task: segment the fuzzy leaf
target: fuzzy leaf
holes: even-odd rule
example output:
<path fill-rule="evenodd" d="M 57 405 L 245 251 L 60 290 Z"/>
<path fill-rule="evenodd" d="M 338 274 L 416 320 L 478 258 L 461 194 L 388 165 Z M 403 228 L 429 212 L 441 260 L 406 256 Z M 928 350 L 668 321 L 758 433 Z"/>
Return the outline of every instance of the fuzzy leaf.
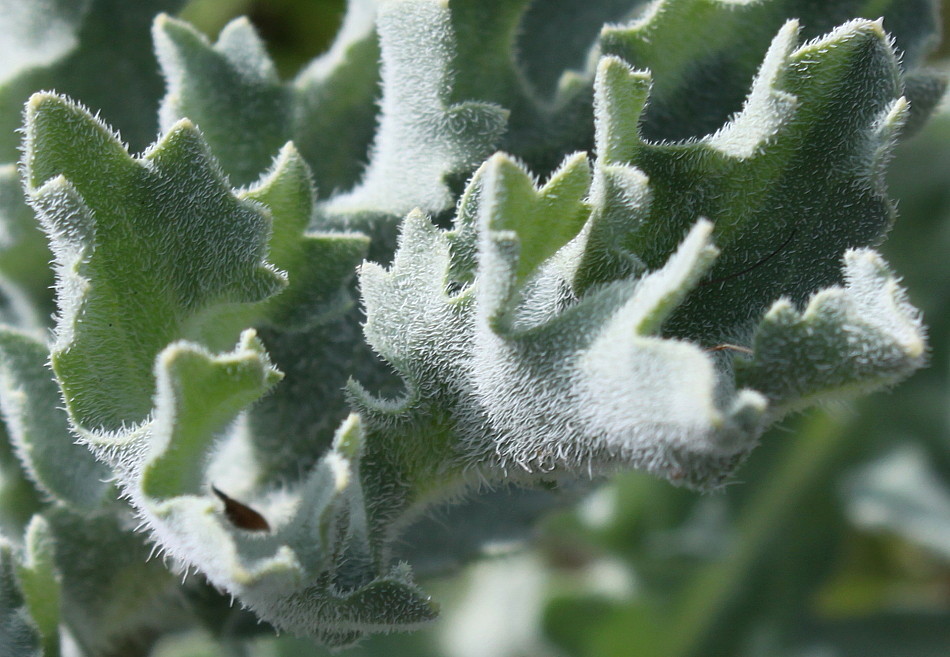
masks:
<path fill-rule="evenodd" d="M 365 180 L 360 193 L 375 207 L 371 194 L 394 176 L 426 199 L 445 197 L 437 186 L 441 177 L 468 174 L 495 144 L 524 158 L 544 172 L 558 163 L 566 140 L 582 149 L 590 141 L 589 98 L 577 84 L 552 104 L 535 96 L 516 65 L 516 35 L 529 2 L 475 2 L 468 0 L 445 7 L 435 3 L 402 2 L 380 9 L 379 29 L 392 65 L 383 70 L 383 121 L 367 174 L 374 180 Z M 330 52 L 312 63 L 292 83 L 280 84 L 254 30 L 245 21 L 235 21 L 222 32 L 215 46 L 184 23 L 161 17 L 155 27 L 157 49 L 169 86 L 162 113 L 166 128 L 179 118 L 188 116 L 204 129 L 215 153 L 238 182 L 252 180 L 274 147 L 292 138 L 313 168 L 319 186 L 327 193 L 351 188 L 366 165 L 362 159 L 370 140 L 376 116 L 377 75 L 371 63 L 380 56 L 374 30 L 377 3 L 370 0 L 351 0 L 342 31 Z M 442 117 L 444 139 L 421 138 L 419 116 Z M 419 38 L 439 46 L 427 48 L 423 62 L 406 45 Z M 252 143 L 234 141 L 232 133 L 252 130 L 262 136 Z M 408 196 L 405 185 L 389 184 L 388 196 Z M 467 103 L 475 99 L 505 107 L 506 113 Z M 478 74 L 450 77 L 445 72 L 465 68 Z M 445 209 L 445 201 L 418 203 L 431 210 Z M 349 194 L 339 204 L 329 203 L 330 214 L 351 202 Z M 404 87 L 402 79 L 425 80 L 425 86 Z M 412 165 L 395 164 L 398 156 L 411 157 Z M 432 150 L 437 143 L 455 144 L 438 153 Z M 404 202 L 402 209 L 384 212 L 402 214 L 412 206 Z M 413 89 L 413 93 L 396 95 L 397 88 Z M 501 136 L 509 112 L 512 123 Z"/>
<path fill-rule="evenodd" d="M 431 570 L 477 555 L 494 538 L 516 538 L 546 507 L 540 489 L 564 491 L 545 500 L 569 500 L 589 479 L 634 466 L 694 488 L 717 488 L 754 447 L 767 423 L 789 410 L 828 396 L 890 384 L 921 364 L 925 350 L 920 322 L 884 263 L 872 251 L 894 216 L 882 172 L 899 131 L 928 112 L 943 83 L 915 67 L 929 47 L 932 1 L 688 0 L 578 2 L 563 14 L 564 0 L 352 0 L 336 45 L 293 80 L 282 83 L 250 23 L 236 20 L 212 44 L 184 22 L 160 16 L 152 27 L 169 90 L 160 113 L 165 136 L 138 158 L 104 124 L 62 97 L 38 93 L 28 105 L 23 168 L 27 194 L 53 244 L 59 309 L 51 359 L 68 415 L 37 412 L 61 400 L 42 364 L 46 348 L 10 328 L 0 332 L 0 396 L 20 458 L 54 502 L 31 527 L 32 573 L 22 589 L 47 642 L 55 616 L 40 594 L 58 583 L 63 623 L 85 654 L 147 653 L 155 637 L 201 619 L 228 642 L 248 635 L 250 613 L 275 628 L 345 647 L 369 633 L 416 628 L 437 613 L 402 557 Z M 22 35 L 45 74 L 104 49 L 83 21 L 116 0 L 89 0 L 70 15 L 52 12 L 46 36 Z M 746 606 L 712 567 L 671 631 L 651 630 L 683 655 L 707 637 L 707 623 Z M 8 224 L 9 275 L 39 301 L 43 295 L 15 258 L 37 262 L 8 170 L 0 170 L 0 218 Z M 129 505 L 101 502 L 98 473 L 62 467 L 66 421 L 111 475 Z M 0 300 L 0 317 L 26 332 L 41 323 L 22 311 L 13 284 Z M 468 495 L 473 496 L 439 533 L 425 511 Z M 177 572 L 145 560 L 131 513 Z M 497 516 L 484 510 L 502 483 L 527 487 Z M 636 17 L 602 32 L 599 48 L 584 60 L 595 22 Z M 351 304 L 348 276 L 366 253 L 358 276 L 366 314 Z M 799 46 L 798 15 L 809 38 L 868 10 L 872 15 Z M 182 596 L 175 580 L 193 569 L 203 577 Z M 155 117 L 134 101 L 132 126 L 151 125 Z M 229 594 L 249 611 L 212 611 Z M 741 551 L 725 570 L 745 573 L 749 556 Z M 39 45 L 51 34 L 64 41 L 38 59 Z M 0 449 L 4 494 L 13 457 Z M 322 231 L 360 227 L 373 238 Z M 796 459 L 786 474 L 796 483 L 804 471 Z M 398 217 L 405 215 L 396 252 L 390 264 Z M 773 507 L 752 505 L 751 525 Z M 736 633 L 712 645 L 739 645 Z M 316 203 L 310 168 L 324 196 Z"/>
<path fill-rule="evenodd" d="M 716 251 L 707 243 L 711 226 L 704 222 L 697 225 L 664 267 L 638 280 L 607 287 L 545 323 L 520 332 L 490 328 L 491 292 L 486 282 L 476 292 L 480 307 L 475 339 L 473 380 L 479 404 L 493 429 L 490 446 L 473 444 L 473 453 L 494 453 L 503 469 L 519 467 L 528 472 L 566 472 L 603 471 L 621 463 L 699 485 L 711 485 L 755 443 L 765 401 L 756 393 L 744 392 L 724 400 L 709 357 L 691 345 L 651 337 L 713 261 Z M 483 251 L 484 270 L 506 257 L 506 253 L 493 244 Z"/>
<path fill-rule="evenodd" d="M 294 139 L 313 170 L 315 179 L 324 196 L 349 188 L 357 183 L 366 166 L 366 157 L 377 126 L 380 49 L 374 27 L 378 0 L 347 0 L 346 14 L 336 39 L 327 53 L 313 61 L 299 73 L 293 81 L 296 103 L 293 115 Z"/>
<path fill-rule="evenodd" d="M 470 74 L 456 77 L 453 84 L 454 100 L 478 99 L 499 105 L 508 111 L 507 129 L 496 147 L 523 160 L 534 170 L 547 175 L 557 167 L 565 153 L 589 148 L 591 134 L 589 81 L 584 74 L 567 73 L 553 96 L 540 96 L 522 70 L 520 53 L 522 43 L 536 40 L 538 35 L 528 30 L 534 26 L 527 19 L 528 13 L 535 9 L 553 23 L 570 19 L 559 8 L 525 0 L 463 0 L 448 4 L 456 40 L 451 67 L 458 70 L 471 70 Z M 556 56 L 545 63 L 549 66 L 561 59 Z M 593 32 L 587 45 L 590 49 L 595 42 Z M 590 7 L 593 12 L 603 11 L 601 7 Z"/>
<path fill-rule="evenodd" d="M 734 113 L 739 111 L 763 52 L 784 22 L 793 17 L 801 24 L 804 39 L 816 38 L 851 19 L 862 18 L 876 20 L 883 17 L 884 29 L 895 38 L 896 49 L 904 54 L 903 61 L 908 70 L 920 65 L 924 56 L 935 44 L 938 28 L 936 3 L 929 0 L 888 0 L 884 2 L 869 0 L 846 0 L 833 3 L 815 3 L 808 0 L 769 0 L 757 2 L 735 2 L 727 0 L 664 0 L 655 3 L 633 22 L 604 27 L 599 43 L 604 54 L 619 56 L 636 69 L 650 71 L 655 81 L 650 103 L 643 118 L 643 135 L 650 140 L 675 140 L 702 136 L 717 130 Z M 925 116 L 930 113 L 945 84 L 940 77 L 932 74 L 923 74 L 929 82 L 921 86 L 920 103 L 916 97 L 913 112 Z M 923 91 L 930 84 L 936 85 L 933 89 Z"/>
<path fill-rule="evenodd" d="M 212 149 L 235 183 L 242 184 L 254 181 L 280 147 L 290 139 L 290 92 L 280 84 L 275 70 L 252 26 L 246 19 L 234 20 L 221 32 L 218 43 L 212 47 L 204 36 L 185 23 L 163 15 L 156 19 L 153 30 L 157 54 L 168 83 L 168 90 L 161 107 L 161 126 L 168 131 L 182 118 L 188 118 L 199 126 Z M 254 139 L 234 139 L 239 134 L 254 134 Z M 226 108 L 231 111 L 220 112 L 217 108 Z"/>
<path fill-rule="evenodd" d="M 517 239 L 489 229 L 494 220 L 490 210 L 482 214 L 478 283 L 454 300 L 445 294 L 449 255 L 449 241 L 418 214 L 406 219 L 400 250 L 390 272 L 364 264 L 360 279 L 367 310 L 366 339 L 407 378 L 410 394 L 395 409 L 363 396 L 367 416 L 379 422 L 398 409 L 418 423 L 428 414 L 432 398 L 454 405 L 447 444 L 440 439 L 432 461 L 415 458 L 396 467 L 419 468 L 430 462 L 440 463 L 440 478 L 452 474 L 451 461 L 464 462 L 492 478 L 524 472 L 536 479 L 609 470 L 624 462 L 695 485 L 714 485 L 756 441 L 765 399 L 748 391 L 723 401 L 711 360 L 693 345 L 651 337 L 712 262 L 716 252 L 708 243 L 709 223 L 699 224 L 664 268 L 640 280 L 611 286 L 559 314 L 553 313 L 541 323 L 519 331 L 493 320 L 517 272 Z M 502 178 L 497 188 L 482 188 L 482 207 L 493 208 L 489 194 L 504 198 L 509 192 Z M 401 477 L 423 481 L 421 473 L 409 471 Z M 469 362 L 465 369 L 439 364 Z M 445 433 L 445 426 L 428 430 L 433 434 Z"/>
<path fill-rule="evenodd" d="M 288 275 L 288 287 L 277 296 L 265 302 L 261 313 L 269 324 L 291 330 L 302 328 L 334 318 L 350 308 L 353 302 L 347 283 L 367 251 L 369 239 L 360 234 L 322 233 L 306 232 L 313 209 L 314 197 L 309 169 L 293 146 L 289 143 L 280 152 L 270 172 L 262 177 L 260 184 L 247 191 L 239 193 L 240 198 L 257 202 L 269 209 L 274 224 L 269 244 L 269 260 Z"/>
<path fill-rule="evenodd" d="M 157 128 L 156 113 L 161 92 L 161 80 L 156 68 L 154 56 L 144 44 L 148 43 L 148 29 L 154 15 L 160 11 L 174 11 L 184 4 L 182 0 L 141 0 L 131 4 L 121 0 L 42 0 L 24 3 L 17 0 L 4 0 L 0 5 L 0 42 L 21 54 L 26 43 L 32 52 L 23 61 L 16 57 L 3 57 L 7 75 L 0 75 L 0 162 L 16 161 L 20 137 L 15 130 L 20 124 L 22 107 L 33 92 L 50 88 L 79 100 L 108 116 L 135 150 L 142 149 L 153 140 Z"/>
<path fill-rule="evenodd" d="M 529 481 L 603 472 L 624 463 L 697 487 L 716 486 L 755 444 L 767 418 L 837 387 L 859 385 L 866 390 L 907 375 L 922 364 L 923 339 L 919 323 L 875 255 L 853 256 L 845 273 L 853 300 L 847 316 L 866 315 L 859 341 L 842 312 L 832 313 L 814 340 L 837 347 L 835 376 L 805 360 L 791 378 L 805 383 L 783 397 L 770 389 L 786 379 L 789 359 L 763 351 L 762 377 L 735 379 L 729 362 L 698 347 L 747 334 L 764 309 L 757 300 L 814 291 L 840 275 L 816 268 L 815 249 L 840 254 L 850 243 L 875 242 L 894 212 L 881 183 L 881 168 L 907 108 L 899 96 L 897 59 L 878 23 L 856 20 L 805 46 L 796 47 L 798 26 L 792 21 L 775 37 L 742 113 L 713 136 L 684 144 L 655 144 L 642 139 L 637 123 L 649 96 L 649 78 L 613 56 L 601 59 L 595 84 L 597 152 L 588 223 L 574 240 L 575 227 L 546 247 L 531 215 L 526 174 L 498 155 L 476 174 L 460 203 L 454 233 L 442 233 L 416 212 L 407 217 L 393 265 L 388 271 L 369 263 L 360 269 L 368 342 L 406 379 L 407 393 L 398 401 L 376 399 L 354 387 L 369 427 L 367 449 L 389 463 L 415 497 L 434 485 L 420 473 L 434 466 L 447 487 L 460 485 L 459 462 L 489 478 L 525 472 Z M 717 223 L 698 222 L 671 257 L 679 219 L 707 215 Z M 374 441 L 394 429 L 405 434 L 399 454 L 385 453 Z M 411 440 L 431 435 L 427 457 L 412 456 Z M 821 241 L 798 236 L 808 227 L 822 231 Z M 862 207 L 861 223 L 838 217 Z M 829 289 L 815 298 L 830 300 L 843 294 Z M 535 255 L 523 245 L 529 239 L 543 250 Z M 814 193 L 815 183 L 838 190 Z M 711 231 L 724 255 L 710 245 Z"/>
<path fill-rule="evenodd" d="M 775 410 L 808 403 L 813 400 L 842 394 L 869 391 L 903 379 L 925 363 L 926 349 L 919 312 L 909 304 L 894 275 L 875 252 L 868 250 L 849 251 L 844 258 L 845 288 L 827 288 L 813 296 L 801 314 L 786 300 L 776 302 L 762 321 L 753 338 L 753 358 L 751 362 L 739 361 L 737 376 L 743 385 L 759 390 L 769 398 Z"/>
<path fill-rule="evenodd" d="M 161 109 L 161 123 L 165 130 L 185 116 L 201 127 L 212 149 L 235 183 L 254 182 L 279 147 L 292 139 L 310 164 L 318 185 L 325 193 L 353 186 L 362 170 L 364 156 L 372 139 L 376 110 L 378 45 L 373 31 L 376 0 L 350 0 L 343 28 L 330 52 L 311 63 L 292 82 L 282 83 L 252 26 L 242 18 L 227 25 L 214 45 L 186 23 L 161 15 L 153 27 L 157 54 L 169 87 Z M 234 134 L 254 134 L 254 139 L 233 139 Z"/>
<path fill-rule="evenodd" d="M 139 160 L 131 157 L 108 129 L 81 108 L 53 95 L 36 95 L 28 106 L 25 163 L 29 196 L 51 240 L 57 264 L 60 314 L 51 360 L 66 397 L 68 410 L 80 426 L 114 428 L 143 419 L 151 407 L 152 362 L 159 350 L 175 338 L 198 335 L 215 343 L 233 335 L 231 327 L 211 324 L 218 306 L 259 301 L 283 287 L 285 277 L 263 261 L 270 221 L 256 206 L 239 200 L 230 191 L 195 127 L 184 121 Z"/>
<path fill-rule="evenodd" d="M 486 168 L 484 186 L 493 204 L 486 203 L 484 211 L 488 216 L 489 229 L 498 233 L 510 231 L 519 244 L 518 264 L 515 277 L 516 283 L 523 283 L 540 265 L 577 234 L 587 217 L 589 210 L 581 200 L 586 196 L 590 183 L 590 171 L 586 156 L 580 155 L 566 161 L 560 170 L 540 189 L 536 190 L 531 177 L 513 162 L 496 154 Z"/>
<path fill-rule="evenodd" d="M 378 27 L 383 64 L 381 114 L 369 164 L 361 183 L 352 191 L 334 199 L 326 209 L 327 213 L 376 213 L 403 215 L 416 206 L 436 212 L 451 207 L 454 199 L 445 179 L 450 174 L 466 174 L 491 152 L 506 127 L 507 111 L 488 103 L 455 97 L 452 67 L 454 40 L 451 12 L 445 3 L 434 0 L 413 1 L 398 0 L 382 4 L 378 18 Z"/>
<path fill-rule="evenodd" d="M 357 417 L 340 428 L 333 451 L 325 456 L 293 490 L 281 496 L 261 489 L 255 472 L 241 456 L 241 428 L 226 430 L 241 409 L 272 386 L 276 377 L 255 337 L 248 331 L 234 352 L 215 356 L 195 345 L 177 343 L 162 351 L 156 363 L 157 393 L 152 421 L 124 434 L 86 434 L 85 442 L 117 471 L 119 483 L 163 551 L 204 574 L 210 582 L 236 596 L 262 618 L 289 631 L 317 636 L 334 645 L 350 644 L 365 632 L 394 627 L 412 627 L 434 616 L 429 601 L 411 581 L 408 569 L 381 570 L 371 559 L 357 469 L 362 438 Z M 240 504 L 267 519 L 267 531 L 258 532 L 234 523 L 233 515 L 212 492 L 212 486 L 227 493 L 223 499 L 241 498 Z"/>
<path fill-rule="evenodd" d="M 677 234 L 702 215 L 716 223 L 715 240 L 722 253 L 715 267 L 668 324 L 667 332 L 711 345 L 727 342 L 744 345 L 762 313 L 781 295 L 803 304 L 814 291 L 838 283 L 841 274 L 835 264 L 846 249 L 876 243 L 893 219 L 894 209 L 884 190 L 883 166 L 906 115 L 906 102 L 900 98 L 900 76 L 894 52 L 878 22 L 853 21 L 814 41 L 797 47 L 797 24 L 791 21 L 776 35 L 741 113 L 715 134 L 688 143 L 652 143 L 631 130 L 637 118 L 623 108 L 642 108 L 646 78 L 612 57 L 602 59 L 596 83 L 598 144 L 610 144 L 609 166 L 634 166 L 649 178 L 649 201 L 636 188 L 635 174 L 629 173 L 615 181 L 617 170 L 595 167 L 594 209 L 606 227 L 591 226 L 594 234 L 574 281 L 581 293 L 592 284 L 628 275 L 636 266 L 624 266 L 617 256 L 606 262 L 598 253 L 608 241 L 650 269 L 659 265 L 672 249 Z M 632 211 L 625 226 L 608 214 L 611 205 L 622 206 L 625 196 Z"/>
<path fill-rule="evenodd" d="M 107 482 L 110 471 L 83 447 L 75 443 L 62 402 L 59 389 L 47 365 L 49 353 L 45 345 L 33 338 L 6 328 L 0 328 L 0 404 L 13 446 L 23 468 L 44 493 L 70 506 L 91 510 L 101 504 L 112 489 Z"/>
<path fill-rule="evenodd" d="M 144 495 L 158 499 L 201 492 L 204 460 L 213 440 L 234 418 L 244 408 L 261 396 L 280 379 L 280 374 L 269 365 L 260 342 L 249 332 L 244 334 L 237 352 L 216 358 L 201 349 L 186 343 L 176 343 L 164 349 L 156 365 L 157 386 L 155 424 L 169 432 L 164 436 L 153 436 L 148 447 L 153 454 L 142 472 L 141 488 Z"/>
<path fill-rule="evenodd" d="M 41 639 L 35 623 L 31 617 L 16 575 L 16 559 L 13 549 L 5 540 L 0 545 L 0 654 L 16 657 L 42 657 Z"/>

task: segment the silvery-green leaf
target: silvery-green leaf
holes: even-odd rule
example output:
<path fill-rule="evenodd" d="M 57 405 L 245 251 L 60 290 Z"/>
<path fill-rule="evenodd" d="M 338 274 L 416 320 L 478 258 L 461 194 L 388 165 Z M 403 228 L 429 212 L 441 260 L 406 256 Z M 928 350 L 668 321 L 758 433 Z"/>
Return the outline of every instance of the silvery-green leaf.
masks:
<path fill-rule="evenodd" d="M 0 652 L 11 657 L 42 657 L 41 639 L 35 622 L 31 617 L 16 575 L 17 560 L 12 547 L 4 539 L 0 544 Z"/>
<path fill-rule="evenodd" d="M 609 159 L 595 164 L 594 221 L 584 263 L 574 276 L 582 292 L 591 285 L 625 276 L 634 268 L 616 254 L 606 261 L 598 254 L 606 241 L 647 268 L 655 268 L 668 256 L 680 234 L 700 216 L 715 222 L 714 241 L 722 252 L 716 264 L 668 323 L 667 333 L 713 345 L 725 342 L 745 345 L 758 319 L 779 296 L 803 303 L 817 290 L 840 282 L 840 259 L 845 249 L 876 244 L 893 219 L 895 209 L 883 183 L 884 166 L 906 115 L 907 103 L 902 99 L 897 57 L 879 22 L 851 21 L 812 42 L 798 45 L 798 25 L 793 21 L 781 28 L 763 62 L 742 111 L 715 133 L 694 141 L 657 143 L 647 140 L 636 123 L 646 101 L 650 79 L 608 56 L 601 61 L 596 82 L 598 144 L 610 144 Z M 637 175 L 650 181 L 646 191 L 637 191 Z M 622 223 L 626 197 L 628 223 Z"/>
<path fill-rule="evenodd" d="M 643 134 L 650 140 L 668 140 L 701 137 L 717 130 L 730 116 L 741 109 L 749 85 L 761 60 L 761 54 L 786 20 L 797 19 L 805 39 L 813 39 L 852 19 L 883 20 L 884 28 L 894 39 L 906 70 L 911 71 L 922 64 L 925 54 L 935 46 L 939 27 L 936 3 L 929 0 L 890 0 L 883 2 L 868 0 L 845 0 L 832 3 L 815 3 L 808 0 L 768 0 L 752 2 L 735 2 L 731 0 L 665 0 L 651 4 L 632 20 L 605 26 L 599 39 L 602 53 L 621 57 L 636 69 L 650 71 L 656 83 L 643 119 Z M 914 114 L 924 117 L 929 114 L 945 86 L 942 77 L 932 72 L 920 72 L 911 95 Z"/>
<path fill-rule="evenodd" d="M 853 471 L 845 481 L 842 492 L 849 518 L 857 525 L 875 531 L 890 531 L 945 558 L 950 558 L 950 490 L 929 461 L 927 453 L 919 446 L 907 445 L 891 452 Z"/>
<path fill-rule="evenodd" d="M 47 522 L 41 515 L 35 515 L 31 521 L 26 533 L 23 562 L 17 566 L 17 574 L 24 599 L 41 638 L 42 649 L 44 657 L 57 657 L 60 653 L 59 629 L 61 600 L 59 578 L 55 563 L 53 539 Z"/>
<path fill-rule="evenodd" d="M 62 402 L 59 389 L 47 364 L 49 352 L 45 344 L 23 333 L 0 327 L 0 404 L 13 447 L 24 470 L 45 494 L 70 506 L 91 509 L 101 505 L 113 490 L 108 481 L 112 475 L 104 464 L 97 462 L 85 447 L 76 444 Z"/>
<path fill-rule="evenodd" d="M 456 95 L 452 70 L 456 35 L 452 26 L 452 13 L 445 3 L 429 0 L 415 1 L 398 0 L 381 5 L 377 21 L 382 57 L 382 83 L 381 114 L 367 169 L 359 185 L 351 191 L 334 199 L 325 210 L 329 213 L 382 213 L 401 215 L 418 206 L 435 212 L 450 208 L 454 199 L 445 179 L 450 174 L 466 174 L 491 152 L 505 129 L 507 114 L 502 108 L 489 103 Z"/>
<path fill-rule="evenodd" d="M 919 313 L 909 302 L 894 274 L 873 250 L 850 250 L 844 257 L 845 287 L 825 289 L 815 294 L 801 313 L 786 299 L 773 304 L 754 334 L 752 359 L 738 361 L 737 376 L 742 383 L 765 394 L 777 410 L 796 407 L 814 400 L 876 389 L 901 380 L 926 362 L 926 342 Z"/>
<path fill-rule="evenodd" d="M 0 5 L 0 42 L 15 52 L 3 57 L 4 66 L 0 75 L 0 162 L 16 161 L 20 137 L 15 130 L 20 125 L 22 106 L 35 91 L 52 89 L 70 96 L 103 113 L 121 132 L 137 152 L 153 140 L 158 125 L 156 113 L 162 85 L 154 57 L 147 45 L 149 26 L 155 13 L 176 10 L 183 4 L 182 0 L 144 0 L 128 3 L 123 0 L 38 0 L 34 3 L 5 0 Z"/>
<path fill-rule="evenodd" d="M 169 86 L 161 110 L 162 125 L 166 130 L 182 117 L 192 119 L 202 130 L 216 156 L 235 184 L 255 181 L 272 156 L 285 142 L 292 139 L 308 161 L 322 195 L 353 186 L 359 177 L 372 136 L 377 109 L 376 104 L 379 50 L 374 30 L 377 0 L 350 0 L 341 31 L 329 52 L 310 63 L 293 81 L 281 83 L 257 33 L 246 19 L 239 19 L 227 25 L 214 45 L 187 23 L 163 15 L 156 20 L 153 30 L 158 58 Z M 253 133 L 254 139 L 233 139 L 236 133 Z"/>

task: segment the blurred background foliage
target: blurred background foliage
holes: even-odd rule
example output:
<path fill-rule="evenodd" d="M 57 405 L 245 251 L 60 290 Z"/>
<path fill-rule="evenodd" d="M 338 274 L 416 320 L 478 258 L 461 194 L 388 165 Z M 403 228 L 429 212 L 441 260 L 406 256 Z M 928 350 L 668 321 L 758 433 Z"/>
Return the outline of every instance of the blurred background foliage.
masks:
<path fill-rule="evenodd" d="M 443 606 L 440 622 L 416 634 L 376 637 L 346 655 L 432 657 L 945 657 L 950 654 L 950 229 L 950 107 L 945 107 L 922 132 L 901 146 L 891 166 L 891 194 L 900 201 L 901 215 L 882 251 L 904 278 L 931 331 L 931 365 L 891 392 L 792 418 L 767 435 L 724 494 L 698 495 L 634 472 L 615 478 L 574 509 L 556 515 L 539 527 L 533 548 L 517 550 L 498 545 L 498 555 L 473 565 L 460 575 L 426 584 Z M 327 47 L 341 21 L 344 0 L 192 0 L 182 14 L 213 37 L 230 18 L 247 14 L 262 34 L 284 77 Z M 276 657 L 323 654 L 311 644 L 288 637 L 259 639 L 249 646 L 220 644 L 205 635 L 185 635 L 167 640 L 157 651 L 161 657 L 248 655 Z M 950 43 L 944 43 L 934 56 L 935 67 L 950 56 Z"/>

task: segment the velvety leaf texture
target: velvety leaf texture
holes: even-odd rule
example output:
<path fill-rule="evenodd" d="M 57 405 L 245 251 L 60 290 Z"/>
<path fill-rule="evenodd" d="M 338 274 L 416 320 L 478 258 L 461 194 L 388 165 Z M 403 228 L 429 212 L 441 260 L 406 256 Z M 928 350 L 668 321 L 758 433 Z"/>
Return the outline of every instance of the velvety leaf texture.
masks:
<path fill-rule="evenodd" d="M 534 520 L 618 471 L 637 468 L 692 490 L 721 489 L 775 421 L 810 404 L 893 385 L 926 363 L 923 321 L 876 248 L 896 216 L 883 177 L 901 131 L 921 124 L 943 91 L 943 79 L 919 66 L 932 46 L 937 24 L 932 2 L 764 0 L 550 0 L 349 0 L 337 41 L 290 80 L 284 81 L 249 19 L 232 20 L 213 41 L 172 12 L 179 2 L 47 1 L 28 6 L 0 0 L 0 55 L 0 127 L 25 102 L 20 168 L 0 167 L 0 403 L 9 438 L 0 448 L 0 499 L 28 499 L 19 516 L 0 514 L 11 543 L 0 546 L 0 652 L 27 655 L 59 651 L 60 628 L 88 655 L 145 654 L 166 633 L 200 626 L 231 643 L 274 629 L 344 648 L 371 634 L 415 629 L 437 617 L 437 608 L 412 573 L 443 571 L 526 536 Z M 44 233 L 52 254 L 56 307 L 49 342 L 44 333 L 49 275 Z M 160 69 L 168 88 L 158 108 L 154 87 Z M 15 137 L 4 133 L 0 147 L 13 160 Z M 156 56 L 142 44 L 150 23 Z"/>
<path fill-rule="evenodd" d="M 121 0 L 46 0 L 24 3 L 13 0 L 5 0 L 0 7 L 4 48 L 11 48 L 10 56 L 2 58 L 8 67 L 0 78 L 0 160 L 7 162 L 16 161 L 19 138 L 14 130 L 20 123 L 22 106 L 34 91 L 53 89 L 81 100 L 95 110 L 104 112 L 136 149 L 140 150 L 153 140 L 157 125 L 156 112 L 161 91 L 161 81 L 154 54 L 146 47 L 149 25 L 156 12 L 177 10 L 183 4 L 182 0 L 146 0 L 129 4 Z"/>
<path fill-rule="evenodd" d="M 112 491 L 107 482 L 110 476 L 108 469 L 81 446 L 75 444 L 66 413 L 62 410 L 59 390 L 46 363 L 49 353 L 46 345 L 26 335 L 7 329 L 0 329 L 0 379 L 3 390 L 0 394 L 0 405 L 14 448 L 23 468 L 42 491 L 67 505 L 85 508 L 94 508 L 100 505 Z"/>
<path fill-rule="evenodd" d="M 281 273 L 263 262 L 269 220 L 255 207 L 234 197 L 193 124 L 180 122 L 139 160 L 133 159 L 110 131 L 81 108 L 55 96 L 37 95 L 31 100 L 27 115 L 30 130 L 25 167 L 31 201 L 50 238 L 58 268 L 60 319 L 52 360 L 72 414 L 82 426 L 112 429 L 144 419 L 149 409 L 152 387 L 151 365 L 158 351 L 174 338 L 204 329 L 185 325 L 212 303 L 256 302 L 278 291 L 285 281 Z M 116 182 L 107 187 L 97 183 L 102 173 Z"/>
<path fill-rule="evenodd" d="M 373 134 L 377 91 L 379 49 L 375 32 L 375 0 L 355 0 L 349 3 L 348 13 L 337 40 L 330 51 L 310 64 L 293 81 L 282 84 L 253 27 L 245 20 L 236 20 L 225 28 L 214 45 L 188 24 L 164 15 L 156 19 L 153 30 L 158 58 L 169 87 L 162 104 L 161 121 L 165 130 L 185 116 L 199 125 L 223 167 L 236 184 L 255 181 L 278 148 L 291 139 L 305 155 L 320 189 L 326 193 L 353 186 L 360 175 Z M 234 140 L 235 133 L 255 132 L 254 140 Z"/>

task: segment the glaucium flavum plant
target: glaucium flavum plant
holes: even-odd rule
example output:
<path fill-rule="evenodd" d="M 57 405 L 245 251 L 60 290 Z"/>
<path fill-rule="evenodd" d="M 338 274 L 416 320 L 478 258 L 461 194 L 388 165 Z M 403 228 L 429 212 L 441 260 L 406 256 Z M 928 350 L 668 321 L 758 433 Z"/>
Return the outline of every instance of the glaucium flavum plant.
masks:
<path fill-rule="evenodd" d="M 58 654 L 63 635 L 87 655 L 144 653 L 161 633 L 198 624 L 232 640 L 275 628 L 344 647 L 368 633 L 412 629 L 436 617 L 436 606 L 413 579 L 472 559 L 490 542 L 524 533 L 531 520 L 610 472 L 636 467 L 700 491 L 721 487 L 774 420 L 813 402 L 893 384 L 923 364 L 927 352 L 920 318 L 875 250 L 896 213 L 884 186 L 885 165 L 897 136 L 922 122 L 943 91 L 941 79 L 918 68 L 936 35 L 931 1 L 637 0 L 351 0 L 336 44 L 290 81 L 281 81 L 250 23 L 236 19 L 212 43 L 188 24 L 159 12 L 177 10 L 174 0 L 0 1 L 3 57 L 0 83 L 0 216 L 3 220 L 0 397 L 9 445 L 1 453 L 4 544 L 0 550 L 0 654 Z M 56 309 L 50 332 L 46 245 L 52 252 Z M 158 64 L 146 44 L 149 24 Z"/>

